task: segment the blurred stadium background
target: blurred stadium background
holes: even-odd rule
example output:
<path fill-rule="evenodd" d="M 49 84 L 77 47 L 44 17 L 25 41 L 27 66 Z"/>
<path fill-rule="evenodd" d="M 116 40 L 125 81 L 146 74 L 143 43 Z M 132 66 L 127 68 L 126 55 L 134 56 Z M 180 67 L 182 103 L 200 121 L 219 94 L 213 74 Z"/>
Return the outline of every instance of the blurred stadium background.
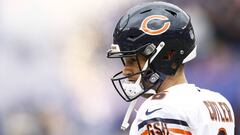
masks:
<path fill-rule="evenodd" d="M 97 0 L 93 1 L 77 0 L 0 0 L 0 135 L 125 135 L 127 132 L 120 131 L 120 126 L 128 106 L 115 91 L 110 81 L 110 77 L 119 70 L 119 66 L 117 62 L 106 59 L 106 51 L 109 47 L 112 41 L 112 32 L 119 18 L 131 7 L 142 2 L 147 2 L 147 0 Z M 240 50 L 240 0 L 167 0 L 176 4 L 188 11 L 191 16 L 196 35 L 198 48 L 198 57 L 187 65 L 186 70 L 189 83 L 194 83 L 199 86 L 204 88 L 208 88 L 221 93 L 230 101 L 234 109 L 236 117 L 236 135 L 240 135 Z"/>

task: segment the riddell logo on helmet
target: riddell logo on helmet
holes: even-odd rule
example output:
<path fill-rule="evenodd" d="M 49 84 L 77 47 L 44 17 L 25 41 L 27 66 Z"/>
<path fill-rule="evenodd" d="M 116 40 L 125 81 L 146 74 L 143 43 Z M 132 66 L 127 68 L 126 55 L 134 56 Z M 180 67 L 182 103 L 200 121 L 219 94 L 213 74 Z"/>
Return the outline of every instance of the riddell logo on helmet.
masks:
<path fill-rule="evenodd" d="M 160 15 L 152 15 L 147 17 L 142 21 L 140 29 L 141 30 L 145 33 L 151 35 L 159 35 L 167 31 L 169 28 L 171 24 L 168 20 L 169 20 L 166 16 Z M 162 27 L 161 27 L 157 29 L 152 29 L 148 27 L 150 26 L 148 26 L 150 21 L 153 21 L 151 20 L 165 21 L 167 21 L 163 23 Z"/>

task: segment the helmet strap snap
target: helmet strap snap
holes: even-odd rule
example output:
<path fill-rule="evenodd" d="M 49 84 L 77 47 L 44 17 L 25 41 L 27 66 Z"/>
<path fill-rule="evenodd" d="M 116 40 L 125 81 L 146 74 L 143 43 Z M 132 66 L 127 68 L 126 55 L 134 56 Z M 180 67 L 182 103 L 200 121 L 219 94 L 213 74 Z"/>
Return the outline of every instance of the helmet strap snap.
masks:
<path fill-rule="evenodd" d="M 153 84 L 157 82 L 158 81 L 160 76 L 156 73 L 155 73 L 151 75 L 149 79 L 149 82 Z"/>
<path fill-rule="evenodd" d="M 156 48 L 157 47 L 153 44 L 148 45 L 145 49 L 144 48 L 143 54 L 147 56 L 151 55 L 155 50 Z"/>

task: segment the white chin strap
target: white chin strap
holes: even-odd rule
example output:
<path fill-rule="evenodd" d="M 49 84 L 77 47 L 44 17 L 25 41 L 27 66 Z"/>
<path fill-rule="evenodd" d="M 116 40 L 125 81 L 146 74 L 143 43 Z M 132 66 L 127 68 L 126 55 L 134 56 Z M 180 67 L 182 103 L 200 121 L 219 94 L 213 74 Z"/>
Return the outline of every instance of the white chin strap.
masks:
<path fill-rule="evenodd" d="M 126 130 L 129 126 L 130 124 L 128 122 L 132 112 L 137 101 L 137 99 L 133 100 L 130 104 L 126 113 L 123 121 L 121 127 L 122 130 Z"/>

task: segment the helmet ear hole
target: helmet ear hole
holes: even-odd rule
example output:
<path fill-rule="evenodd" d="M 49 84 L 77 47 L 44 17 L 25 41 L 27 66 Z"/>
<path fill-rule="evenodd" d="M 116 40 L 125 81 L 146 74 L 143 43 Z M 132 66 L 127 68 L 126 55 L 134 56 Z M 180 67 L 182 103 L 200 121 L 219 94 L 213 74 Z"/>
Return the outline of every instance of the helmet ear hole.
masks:
<path fill-rule="evenodd" d="M 175 70 L 177 68 L 177 64 L 175 62 L 171 64 L 171 68 Z"/>
<path fill-rule="evenodd" d="M 174 50 L 168 50 L 170 51 L 166 52 L 166 54 L 163 58 L 163 60 L 171 60 L 175 54 L 177 52 Z"/>

